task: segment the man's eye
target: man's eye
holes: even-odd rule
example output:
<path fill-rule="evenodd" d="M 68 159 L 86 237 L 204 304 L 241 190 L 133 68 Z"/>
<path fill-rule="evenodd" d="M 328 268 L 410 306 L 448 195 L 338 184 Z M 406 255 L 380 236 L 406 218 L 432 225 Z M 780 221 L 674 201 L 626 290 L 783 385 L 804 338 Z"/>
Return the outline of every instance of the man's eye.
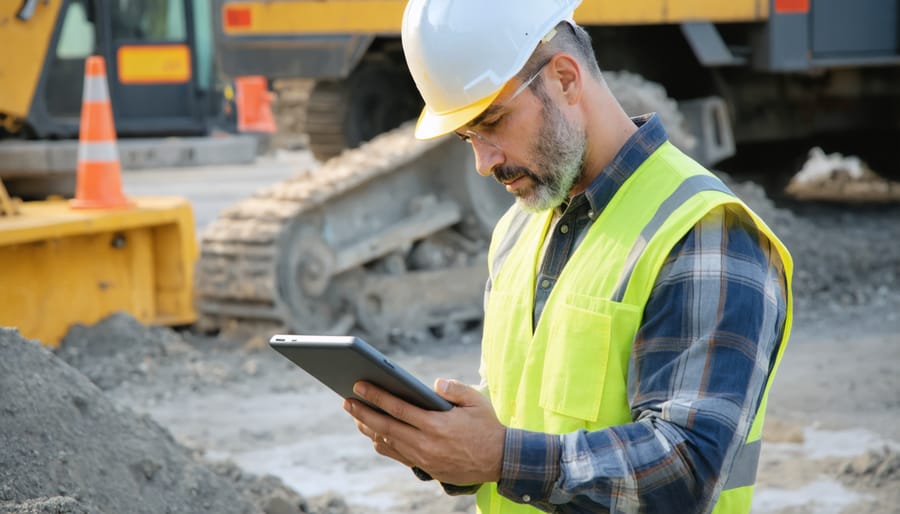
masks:
<path fill-rule="evenodd" d="M 501 115 L 496 118 L 489 120 L 484 120 L 481 125 L 484 127 L 488 128 L 492 128 L 497 127 L 504 118 L 504 115 Z"/>

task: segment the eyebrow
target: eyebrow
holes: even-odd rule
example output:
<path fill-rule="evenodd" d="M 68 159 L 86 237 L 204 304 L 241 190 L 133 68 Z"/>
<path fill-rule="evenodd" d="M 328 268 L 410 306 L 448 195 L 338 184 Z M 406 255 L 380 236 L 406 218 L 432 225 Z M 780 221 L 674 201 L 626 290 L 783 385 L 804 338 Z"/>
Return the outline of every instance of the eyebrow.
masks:
<path fill-rule="evenodd" d="M 471 121 L 464 126 L 469 127 L 475 127 L 479 125 L 487 118 L 503 109 L 503 105 L 489 105 L 483 112 L 477 116 Z"/>

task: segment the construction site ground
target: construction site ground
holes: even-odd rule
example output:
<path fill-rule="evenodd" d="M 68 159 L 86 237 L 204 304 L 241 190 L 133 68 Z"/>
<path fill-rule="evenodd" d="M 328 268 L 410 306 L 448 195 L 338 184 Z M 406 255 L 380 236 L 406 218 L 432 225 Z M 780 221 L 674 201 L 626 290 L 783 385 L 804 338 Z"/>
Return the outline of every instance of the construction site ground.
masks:
<path fill-rule="evenodd" d="M 423 513 L 475 512 L 472 497 L 445 497 L 436 484 L 418 481 L 409 470 L 376 454 L 341 407 L 340 399 L 265 345 L 272 328 L 241 327 L 213 336 L 185 327 L 174 329 L 143 326 L 121 313 L 92 326 L 74 326 L 56 352 L 24 340 L 13 330 L 0 329 L 0 513 L 112 512 Z M 796 258 L 796 320 L 790 344 L 771 394 L 753 513 L 896 513 L 900 502 L 900 205 L 774 204 L 754 183 L 734 181 L 734 188 L 782 237 Z M 192 199 L 199 231 L 224 207 L 262 187 L 314 164 L 305 151 L 275 152 L 251 166 L 146 170 L 125 173 L 125 191 L 131 195 L 178 194 Z M 477 382 L 480 335 L 475 330 L 452 339 L 381 348 L 428 384 L 438 376 Z"/>

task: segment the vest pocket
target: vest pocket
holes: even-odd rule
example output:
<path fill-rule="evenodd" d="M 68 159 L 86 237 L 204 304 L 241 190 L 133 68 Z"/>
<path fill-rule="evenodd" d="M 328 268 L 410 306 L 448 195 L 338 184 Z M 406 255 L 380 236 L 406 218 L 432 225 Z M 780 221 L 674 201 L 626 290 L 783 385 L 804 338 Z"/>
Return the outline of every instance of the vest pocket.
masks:
<path fill-rule="evenodd" d="M 543 314 L 550 323 L 543 369 L 540 402 L 541 407 L 552 412 L 591 423 L 597 422 L 600 417 L 602 400 L 611 396 L 620 397 L 625 388 L 623 371 L 622 352 L 629 352 L 633 333 L 623 334 L 620 329 L 633 324 L 640 311 L 633 306 L 619 303 L 603 298 L 574 294 L 570 294 L 552 310 Z M 615 408 L 619 407 L 624 398 L 615 398 Z M 622 346 L 614 348 L 614 343 Z"/>

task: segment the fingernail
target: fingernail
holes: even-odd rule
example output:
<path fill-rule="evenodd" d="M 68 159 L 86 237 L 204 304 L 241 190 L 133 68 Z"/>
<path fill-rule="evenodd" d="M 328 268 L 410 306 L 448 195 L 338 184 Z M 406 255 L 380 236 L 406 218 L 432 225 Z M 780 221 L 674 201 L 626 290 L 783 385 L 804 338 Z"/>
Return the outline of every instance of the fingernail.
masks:
<path fill-rule="evenodd" d="M 350 400 L 345 399 L 343 403 L 343 407 L 345 411 L 350 412 L 352 411 L 353 407 L 352 402 L 348 401 Z"/>
<path fill-rule="evenodd" d="M 357 395 L 362 396 L 364 396 L 366 392 L 366 388 L 363 384 L 358 383 L 354 385 L 354 391 Z"/>
<path fill-rule="evenodd" d="M 446 393 L 449 386 L 449 380 L 439 379 L 437 384 L 439 392 Z"/>

